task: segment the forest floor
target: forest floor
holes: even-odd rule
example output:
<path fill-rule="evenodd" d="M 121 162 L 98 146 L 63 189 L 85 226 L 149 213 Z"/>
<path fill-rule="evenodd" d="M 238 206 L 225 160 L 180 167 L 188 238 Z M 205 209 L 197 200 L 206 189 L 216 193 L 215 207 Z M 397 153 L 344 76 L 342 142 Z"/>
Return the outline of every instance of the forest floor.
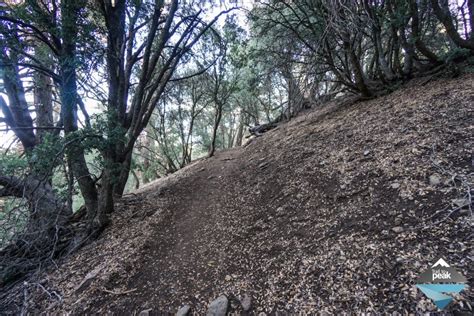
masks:
<path fill-rule="evenodd" d="M 419 313 L 437 309 L 414 285 L 417 276 L 442 257 L 467 278 L 471 288 L 463 291 L 447 309 L 445 313 L 472 312 L 474 308 L 473 219 L 467 194 L 474 182 L 474 74 L 466 74 L 454 79 L 415 80 L 388 95 L 364 102 L 333 102 L 309 111 L 251 141 L 247 146 L 219 152 L 212 158 L 199 160 L 172 175 L 149 184 L 119 201 L 111 225 L 98 240 L 88 245 L 62 262 L 57 269 L 20 283 L 9 290 L 10 294 L 4 313 L 24 311 L 49 313 L 100 314 L 110 313 L 152 315 L 176 312 L 181 305 L 189 304 L 193 313 L 203 314 L 212 300 L 224 293 L 230 300 L 230 311 L 241 312 L 241 297 L 251 298 L 251 313 L 301 312 L 354 313 Z"/>

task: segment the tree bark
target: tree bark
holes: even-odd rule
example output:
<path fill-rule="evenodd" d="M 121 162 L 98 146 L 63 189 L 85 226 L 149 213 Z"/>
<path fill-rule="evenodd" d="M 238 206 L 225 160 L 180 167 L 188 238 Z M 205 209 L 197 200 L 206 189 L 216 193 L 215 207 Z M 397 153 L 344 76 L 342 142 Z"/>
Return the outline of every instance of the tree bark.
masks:
<path fill-rule="evenodd" d="M 223 105 L 217 100 L 215 100 L 215 105 L 216 103 L 214 122 L 211 139 L 210 149 L 209 150 L 208 156 L 211 157 L 214 155 L 216 148 L 216 139 L 217 133 L 220 123 L 222 116 L 222 107 Z"/>
<path fill-rule="evenodd" d="M 235 139 L 234 146 L 240 146 L 242 145 L 244 126 L 244 115 L 245 115 L 243 111 L 240 111 L 239 122 L 239 124 L 237 132 Z"/>
<path fill-rule="evenodd" d="M 34 80 L 34 103 L 36 114 L 36 125 L 43 127 L 53 127 L 53 100 L 52 81 L 50 77 L 39 71 L 35 71 L 33 76 Z M 51 59 L 49 55 L 41 43 L 38 43 L 35 49 L 35 58 L 42 62 L 44 67 L 50 67 Z M 41 143 L 45 135 L 51 132 L 51 130 L 43 129 L 36 130 L 36 142 Z"/>
<path fill-rule="evenodd" d="M 72 0 L 63 0 L 61 3 L 62 36 L 63 40 L 61 53 L 59 57 L 60 65 L 61 90 L 60 93 L 64 129 L 66 136 L 70 136 L 74 137 L 74 133 L 78 130 L 77 121 L 77 102 L 76 61 L 77 19 L 78 5 Z M 99 231 L 103 229 L 108 222 L 107 214 L 99 208 L 98 193 L 94 182 L 88 169 L 83 148 L 79 142 L 74 146 L 67 147 L 67 157 L 70 162 L 73 173 L 78 182 L 85 203 L 89 223 L 90 231 Z"/>
<path fill-rule="evenodd" d="M 0 53 L 0 61 L 3 65 L 3 83 L 9 102 L 8 106 L 2 96 L 0 96 L 0 106 L 5 117 L 7 125 L 12 128 L 16 135 L 20 140 L 25 150 L 29 151 L 35 147 L 36 143 L 35 135 L 33 131 L 33 121 L 28 109 L 28 105 L 25 96 L 25 91 L 19 75 L 19 70 L 17 64 L 16 56 L 13 52 L 9 58 L 6 53 L 6 48 L 2 46 Z"/>
<path fill-rule="evenodd" d="M 407 39 L 405 32 L 405 27 L 401 27 L 400 30 L 400 38 L 402 46 L 405 52 L 404 57 L 403 74 L 408 77 L 412 75 L 413 71 L 413 62 L 415 54 L 415 49 L 413 44 L 411 38 Z"/>
<path fill-rule="evenodd" d="M 414 40 L 415 46 L 420 52 L 432 62 L 436 64 L 440 63 L 440 61 L 436 54 L 431 51 L 424 43 L 421 38 L 420 28 L 419 15 L 418 9 L 417 0 L 410 0 L 410 15 L 412 19 L 411 27 L 413 35 L 412 35 Z"/>
<path fill-rule="evenodd" d="M 373 35 L 375 44 L 376 53 L 377 55 L 380 68 L 386 80 L 391 81 L 394 79 L 394 75 L 389 66 L 385 58 L 383 49 L 382 45 L 382 41 L 379 30 L 375 28 L 373 31 Z"/>
<path fill-rule="evenodd" d="M 132 151 L 130 151 L 125 154 L 125 156 L 123 160 L 119 161 L 117 166 L 119 166 L 119 172 L 117 173 L 117 177 L 113 190 L 115 198 L 116 197 L 121 197 L 125 191 L 126 185 L 130 174 L 132 159 L 132 155 L 133 155 Z"/>
<path fill-rule="evenodd" d="M 381 33 L 382 31 L 379 19 L 377 15 L 374 11 L 373 5 L 367 0 L 364 0 L 364 6 L 371 21 L 372 27 L 372 35 L 374 46 L 375 54 L 378 59 L 378 64 L 383 75 L 385 80 L 391 81 L 394 79 L 394 75 L 385 57 Z"/>
<path fill-rule="evenodd" d="M 348 33 L 343 42 L 344 49 L 349 56 L 349 60 L 354 76 L 355 84 L 362 96 L 367 97 L 371 96 L 372 94 L 368 88 L 365 79 L 358 57 L 357 57 L 353 48 L 350 43 L 349 37 Z"/>

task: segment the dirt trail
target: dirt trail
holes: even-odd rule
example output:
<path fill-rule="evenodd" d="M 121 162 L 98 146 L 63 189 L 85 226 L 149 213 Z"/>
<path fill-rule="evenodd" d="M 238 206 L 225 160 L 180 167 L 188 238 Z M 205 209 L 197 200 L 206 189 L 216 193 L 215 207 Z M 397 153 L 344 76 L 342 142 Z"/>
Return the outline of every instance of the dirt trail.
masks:
<path fill-rule="evenodd" d="M 36 282 L 49 291 L 49 295 L 33 283 L 12 288 L 8 309 L 14 311 L 28 302 L 28 310 L 35 311 L 86 313 L 136 313 L 147 310 L 152 314 L 173 313 L 184 304 L 190 304 L 195 314 L 203 314 L 209 302 L 223 293 L 231 299 L 231 311 L 242 311 L 238 300 L 247 293 L 252 297 L 253 312 L 328 312 L 417 313 L 436 310 L 434 305 L 412 286 L 417 275 L 442 256 L 469 279 L 472 288 L 463 292 L 446 312 L 468 311 L 473 304 L 472 219 L 466 206 L 447 217 L 457 201 L 466 197 L 466 185 L 474 182 L 473 150 L 474 146 L 474 75 L 465 75 L 461 78 L 431 82 L 425 85 L 415 82 L 385 97 L 349 105 L 334 102 L 322 108 L 310 111 L 254 140 L 247 146 L 217 153 L 213 158 L 199 160 L 168 178 L 159 180 L 126 197 L 117 204 L 118 211 L 103 237 L 66 260 L 57 271 L 42 275 Z M 61 295 L 61 302 L 52 295 L 52 290 Z"/>

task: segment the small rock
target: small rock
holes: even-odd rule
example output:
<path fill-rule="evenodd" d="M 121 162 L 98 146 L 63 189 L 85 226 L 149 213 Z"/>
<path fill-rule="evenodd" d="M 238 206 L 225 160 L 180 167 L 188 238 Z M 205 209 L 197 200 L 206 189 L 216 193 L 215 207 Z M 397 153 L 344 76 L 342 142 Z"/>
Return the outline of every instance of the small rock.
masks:
<path fill-rule="evenodd" d="M 247 294 L 245 294 L 241 301 L 241 304 L 243 311 L 248 312 L 251 308 L 251 297 Z"/>
<path fill-rule="evenodd" d="M 225 281 L 229 282 L 230 280 L 231 282 L 232 278 L 230 275 L 226 275 L 225 277 Z"/>
<path fill-rule="evenodd" d="M 436 186 L 440 184 L 442 180 L 441 179 L 438 175 L 434 174 L 432 175 L 430 175 L 429 180 L 430 185 L 432 186 Z"/>
<path fill-rule="evenodd" d="M 227 311 L 229 302 L 226 296 L 222 295 L 210 303 L 206 316 L 225 316 Z"/>
<path fill-rule="evenodd" d="M 363 154 L 364 156 L 368 156 L 369 155 L 371 151 L 369 150 L 365 150 Z"/>
<path fill-rule="evenodd" d="M 394 228 L 393 226 L 392 231 L 396 233 L 400 233 L 403 232 L 404 229 L 402 228 L 404 227 L 398 226 L 395 227 Z"/>
<path fill-rule="evenodd" d="M 396 183 L 392 183 L 391 186 L 392 189 L 399 189 L 400 187 L 400 183 L 394 182 Z"/>
<path fill-rule="evenodd" d="M 190 305 L 186 305 L 188 304 L 185 305 L 179 309 L 177 313 L 176 312 L 176 316 L 185 316 L 189 315 L 191 309 Z"/>
<path fill-rule="evenodd" d="M 397 224 L 397 228 L 402 222 L 402 217 L 398 217 L 394 219 L 396 220 L 394 222 L 396 226 Z"/>

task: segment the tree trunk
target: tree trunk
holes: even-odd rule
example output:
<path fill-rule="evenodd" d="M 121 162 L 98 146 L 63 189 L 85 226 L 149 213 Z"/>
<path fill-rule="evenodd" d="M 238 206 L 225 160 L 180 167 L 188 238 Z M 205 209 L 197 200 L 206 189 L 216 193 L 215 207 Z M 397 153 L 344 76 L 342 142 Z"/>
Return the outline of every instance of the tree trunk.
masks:
<path fill-rule="evenodd" d="M 100 211 L 100 215 L 106 217 L 106 214 L 111 214 L 114 210 L 114 176 L 112 168 L 106 167 L 103 172 L 101 181 L 101 185 L 98 206 Z"/>
<path fill-rule="evenodd" d="M 243 137 L 244 123 L 244 115 L 243 111 L 240 111 L 239 125 L 235 139 L 234 146 L 241 146 L 242 144 Z"/>
<path fill-rule="evenodd" d="M 391 31 L 392 31 L 393 45 L 393 55 L 391 60 L 392 62 L 393 68 L 392 66 L 393 71 L 399 75 L 402 75 L 403 71 L 400 62 L 400 42 L 399 37 L 395 28 L 395 27 L 392 26 Z"/>
<path fill-rule="evenodd" d="M 78 130 L 77 121 L 77 101 L 76 64 L 76 53 L 75 49 L 77 34 L 77 28 L 76 24 L 78 7 L 72 0 L 63 0 L 61 3 L 61 11 L 63 47 L 59 57 L 60 65 L 61 89 L 60 94 L 64 129 L 66 136 L 72 136 Z M 78 182 L 86 207 L 90 231 L 101 231 L 108 221 L 106 214 L 99 207 L 98 195 L 95 184 L 89 172 L 85 158 L 84 151 L 79 141 L 67 148 L 67 155 L 70 162 L 73 173 Z"/>
<path fill-rule="evenodd" d="M 405 33 L 405 29 L 403 26 L 400 30 L 400 35 L 401 43 L 405 52 L 404 57 L 403 73 L 404 75 L 409 77 L 412 75 L 413 71 L 413 62 L 415 54 L 415 49 L 412 43 L 412 42 L 411 38 L 407 40 Z"/>
<path fill-rule="evenodd" d="M 474 51 L 474 39 L 472 38 L 467 40 L 462 38 L 459 34 L 453 22 L 453 19 L 450 12 L 449 13 L 449 8 L 441 8 L 437 0 L 431 0 L 432 7 L 435 14 L 440 21 L 444 26 L 448 35 L 455 44 L 459 47 L 469 49 Z M 472 27 L 472 13 L 473 15 L 472 8 L 472 1 L 470 1 L 469 6 L 470 7 L 471 27 Z M 472 34 L 472 28 L 471 32 Z"/>
<path fill-rule="evenodd" d="M 378 64 L 383 75 L 383 79 L 389 81 L 393 81 L 394 75 L 390 68 L 385 56 L 383 48 L 382 36 L 381 35 L 382 29 L 380 25 L 379 19 L 376 13 L 374 12 L 373 5 L 370 4 L 368 0 L 365 0 L 364 3 L 365 10 L 366 10 L 368 15 L 371 20 L 372 26 L 372 34 L 375 52 L 378 59 Z"/>
<path fill-rule="evenodd" d="M 214 155 L 216 148 L 216 139 L 217 133 L 220 123 L 222 116 L 222 103 L 221 105 L 218 101 L 214 101 L 216 102 L 216 109 L 214 123 L 212 133 L 210 148 L 209 150 L 208 157 L 212 157 Z"/>
<path fill-rule="evenodd" d="M 73 213 L 73 205 L 74 185 L 74 177 L 72 173 L 72 169 L 69 160 L 64 166 L 64 170 L 65 176 L 67 183 L 68 192 L 66 200 L 67 207 L 69 212 Z"/>
<path fill-rule="evenodd" d="M 122 161 L 117 162 L 120 164 L 119 171 L 117 175 L 119 177 L 115 180 L 115 184 L 113 190 L 115 198 L 116 197 L 121 197 L 124 193 L 129 176 L 131 168 L 132 158 L 132 153 L 130 150 L 125 156 Z"/>
<path fill-rule="evenodd" d="M 367 97 L 371 96 L 371 93 L 366 84 L 364 76 L 359 60 L 356 55 L 354 49 L 351 47 L 349 38 L 345 38 L 343 43 L 345 51 L 349 56 L 349 60 L 354 76 L 356 86 L 359 91 L 362 95 L 362 96 Z"/>
<path fill-rule="evenodd" d="M 417 0 L 410 0 L 410 13 L 412 20 L 411 26 L 415 45 L 418 50 L 433 63 L 437 64 L 440 62 L 438 58 L 424 43 L 421 38 L 418 9 Z"/>
<path fill-rule="evenodd" d="M 36 113 L 36 125 L 42 127 L 53 127 L 53 117 L 52 82 L 51 78 L 39 71 L 35 71 L 34 76 L 34 102 Z M 39 43 L 35 50 L 35 58 L 42 62 L 44 66 L 49 68 L 51 61 L 49 54 L 44 52 L 44 46 Z M 51 132 L 51 130 L 43 129 L 36 130 L 36 142 L 39 143 L 43 142 L 44 135 Z"/>
<path fill-rule="evenodd" d="M 2 96 L 0 96 L 0 107 L 5 116 L 6 122 L 14 131 L 16 136 L 19 138 L 25 150 L 28 151 L 32 149 L 36 144 L 35 135 L 33 131 L 33 121 L 28 109 L 28 105 L 26 101 L 24 88 L 19 75 L 19 71 L 15 54 L 11 54 L 9 59 L 4 49 L 0 50 L 0 61 L 3 65 L 3 85 L 9 101 L 9 105 L 8 107 Z M 14 129 L 18 127 L 26 129 Z"/>
<path fill-rule="evenodd" d="M 394 75 L 390 68 L 389 67 L 384 55 L 381 36 L 380 31 L 376 28 L 374 26 L 373 30 L 373 34 L 376 53 L 381 71 L 383 74 L 386 80 L 391 81 L 394 79 Z"/>
<path fill-rule="evenodd" d="M 191 114 L 191 119 L 189 125 L 188 133 L 185 142 L 184 150 L 182 160 L 182 166 L 184 166 L 190 163 L 192 159 L 191 155 L 192 139 L 193 132 L 194 128 L 194 124 L 196 116 L 195 111 L 195 103 L 193 103 Z"/>

